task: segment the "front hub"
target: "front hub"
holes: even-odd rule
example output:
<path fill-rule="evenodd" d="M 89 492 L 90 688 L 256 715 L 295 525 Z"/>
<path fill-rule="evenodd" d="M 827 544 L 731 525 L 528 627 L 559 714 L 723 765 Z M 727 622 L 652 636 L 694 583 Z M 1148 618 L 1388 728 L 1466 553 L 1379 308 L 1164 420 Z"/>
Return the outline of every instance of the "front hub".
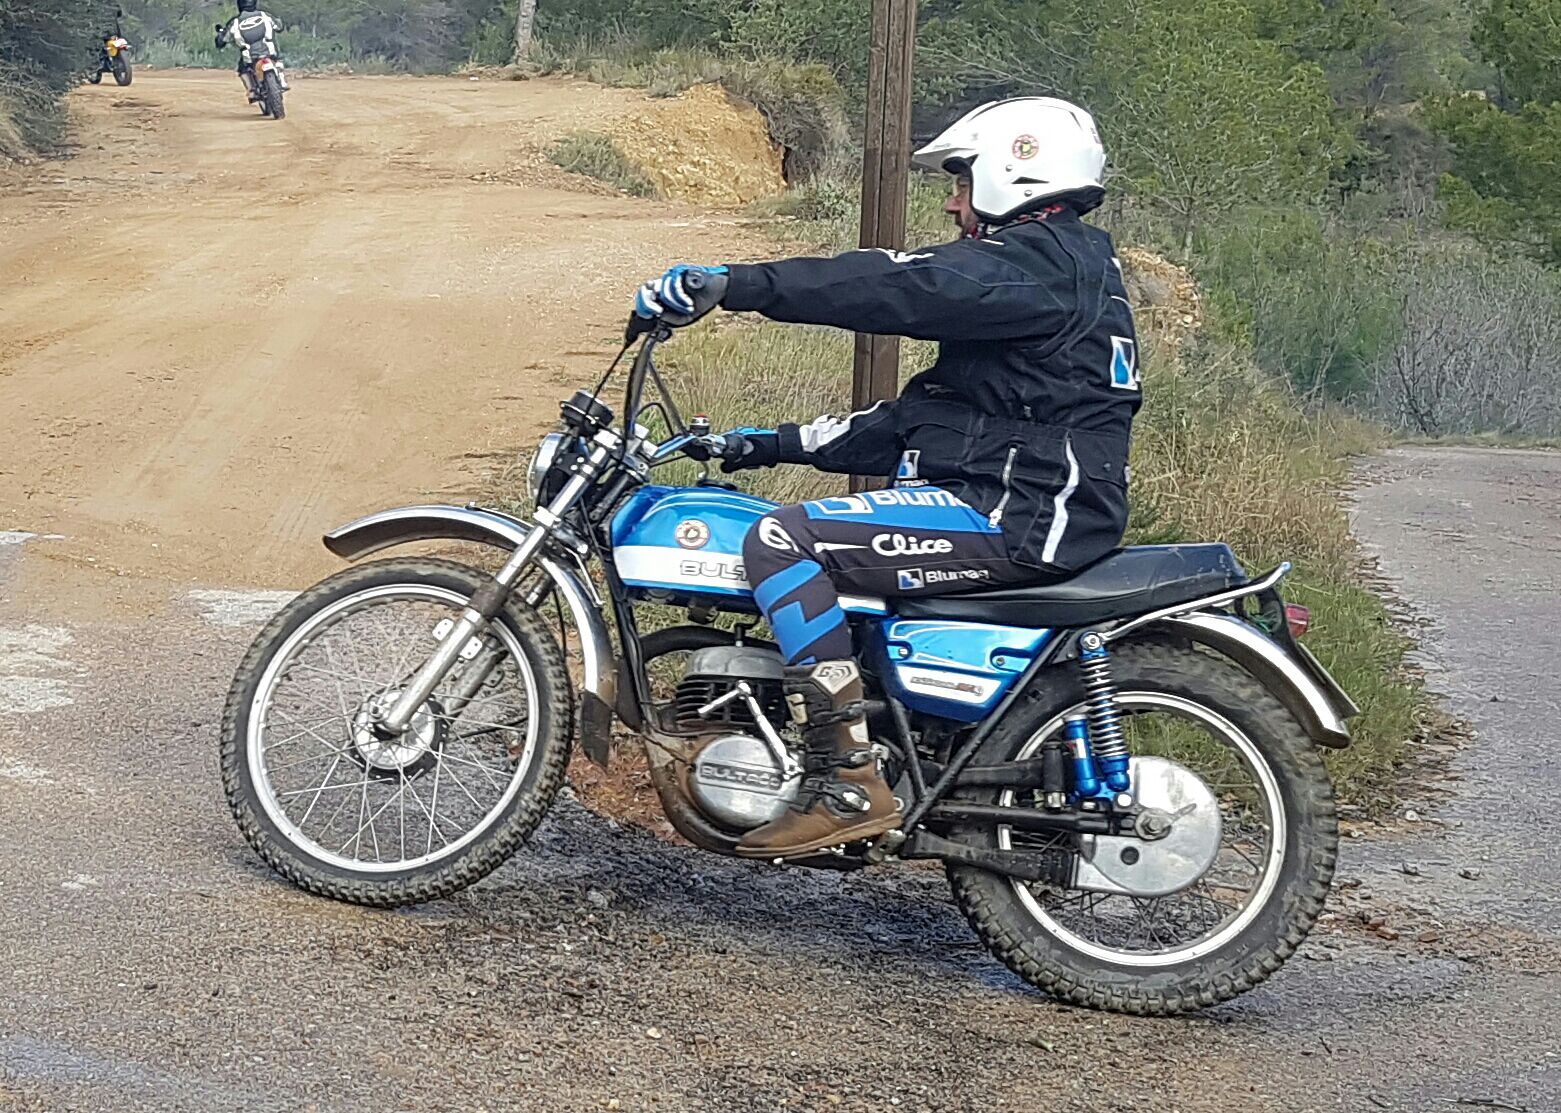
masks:
<path fill-rule="evenodd" d="M 390 776 L 408 775 L 430 768 L 434 763 L 447 738 L 448 722 L 438 702 L 430 699 L 415 710 L 405 731 L 400 734 L 387 734 L 381 722 L 400 694 L 397 689 L 373 695 L 365 701 L 352 720 L 352 755 L 369 773 Z"/>

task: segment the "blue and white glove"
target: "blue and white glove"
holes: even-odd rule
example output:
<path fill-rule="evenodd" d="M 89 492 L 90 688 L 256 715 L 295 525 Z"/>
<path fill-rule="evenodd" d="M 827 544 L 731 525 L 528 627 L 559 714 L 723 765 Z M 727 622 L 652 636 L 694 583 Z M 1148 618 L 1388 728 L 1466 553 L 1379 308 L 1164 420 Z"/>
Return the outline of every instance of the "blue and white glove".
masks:
<path fill-rule="evenodd" d="M 718 306 L 726 290 L 728 270 L 726 266 L 704 266 L 679 264 L 670 268 L 659 278 L 644 283 L 635 298 L 634 315 L 645 320 L 660 319 L 677 328 L 691 323 Z"/>
<path fill-rule="evenodd" d="M 713 436 L 695 439 L 684 448 L 685 454 L 697 461 L 721 460 L 721 470 L 726 473 L 757 467 L 774 467 L 779 461 L 779 436 L 775 430 L 744 427 Z"/>

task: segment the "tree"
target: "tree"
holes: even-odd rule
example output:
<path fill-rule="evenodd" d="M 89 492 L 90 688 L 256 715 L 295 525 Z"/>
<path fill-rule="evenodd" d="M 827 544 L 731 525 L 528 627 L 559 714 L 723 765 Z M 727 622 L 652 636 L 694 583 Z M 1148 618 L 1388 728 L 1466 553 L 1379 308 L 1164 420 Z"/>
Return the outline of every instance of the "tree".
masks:
<path fill-rule="evenodd" d="M 1475 46 L 1500 75 L 1500 100 L 1504 106 L 1516 106 L 1531 102 L 1549 104 L 1561 100 L 1561 0 L 1491 0 L 1476 16 L 1472 37 Z"/>
<path fill-rule="evenodd" d="M 1561 101 L 1547 105 L 1531 102 L 1516 112 L 1506 112 L 1482 99 L 1468 95 L 1445 100 L 1431 110 L 1432 125 L 1449 141 L 1454 153 L 1454 168 L 1442 178 L 1439 193 L 1447 207 L 1447 222 L 1490 243 L 1515 245 L 1552 267 L 1561 267 L 1561 115 Z"/>
<path fill-rule="evenodd" d="M 1132 188 L 1176 217 L 1187 252 L 1199 223 L 1248 201 L 1312 201 L 1320 195 L 1334 161 L 1344 152 L 1344 139 L 1331 119 L 1331 104 L 1324 75 L 1317 65 L 1298 61 L 1277 44 L 1258 36 L 1255 16 L 1242 0 L 1212 0 L 1192 6 L 1174 0 L 1129 0 L 1112 8 L 1093 45 L 1092 80 L 1102 127 Z"/>
<path fill-rule="evenodd" d="M 514 50 L 513 59 L 518 65 L 529 53 L 532 42 L 537 4 L 537 0 L 519 0 L 516 17 L 514 35 Z"/>
<path fill-rule="evenodd" d="M 1453 170 L 1442 178 L 1440 193 L 1447 205 L 1447 221 L 1493 243 L 1517 244 L 1553 268 L 1561 265 L 1561 70 L 1561 0 L 1491 0 L 1477 13 L 1472 39 L 1497 72 L 1499 87 L 1493 100 L 1469 93 L 1433 102 L 1427 115 L 1436 131 L 1448 140 L 1454 155 Z"/>

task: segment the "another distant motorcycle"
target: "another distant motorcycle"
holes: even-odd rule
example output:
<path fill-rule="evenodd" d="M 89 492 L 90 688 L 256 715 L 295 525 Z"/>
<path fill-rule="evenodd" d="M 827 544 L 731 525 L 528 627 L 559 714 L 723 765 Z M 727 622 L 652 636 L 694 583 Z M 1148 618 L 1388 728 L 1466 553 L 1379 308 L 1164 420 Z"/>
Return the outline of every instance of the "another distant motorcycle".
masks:
<path fill-rule="evenodd" d="M 133 77 L 132 63 L 130 57 L 132 48 L 128 40 L 116 33 L 105 37 L 98 54 L 97 70 L 89 76 L 90 84 L 100 84 L 105 74 L 112 74 L 117 85 L 126 86 L 131 84 Z"/>

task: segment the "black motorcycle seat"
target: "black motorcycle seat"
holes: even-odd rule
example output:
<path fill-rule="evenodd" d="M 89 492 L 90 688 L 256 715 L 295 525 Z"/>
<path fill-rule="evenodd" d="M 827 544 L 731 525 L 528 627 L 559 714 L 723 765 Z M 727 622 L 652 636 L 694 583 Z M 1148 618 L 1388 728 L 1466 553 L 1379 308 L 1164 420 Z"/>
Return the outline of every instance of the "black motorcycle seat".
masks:
<path fill-rule="evenodd" d="M 954 620 L 1027 627 L 1077 627 L 1126 618 L 1177 605 L 1245 585 L 1249 578 L 1226 544 L 1179 544 L 1128 547 L 1116 550 L 1069 577 L 1029 585 L 930 597 L 899 597 L 887 600 L 894 613 L 901 618 Z"/>

